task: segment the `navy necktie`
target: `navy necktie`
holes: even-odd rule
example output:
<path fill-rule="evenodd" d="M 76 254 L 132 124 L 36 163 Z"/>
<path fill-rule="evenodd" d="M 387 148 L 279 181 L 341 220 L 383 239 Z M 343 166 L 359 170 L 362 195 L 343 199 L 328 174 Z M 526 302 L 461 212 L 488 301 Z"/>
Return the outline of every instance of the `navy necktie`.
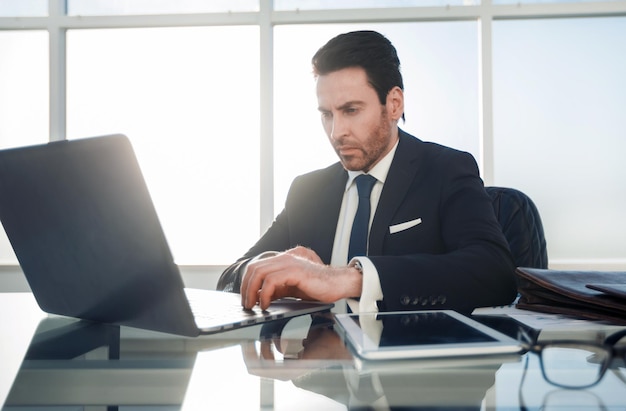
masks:
<path fill-rule="evenodd" d="M 376 182 L 376 178 L 367 174 L 360 175 L 355 179 L 357 186 L 359 200 L 357 210 L 352 227 L 348 253 L 348 262 L 355 256 L 363 256 L 367 255 L 367 247 L 369 226 L 370 214 L 371 213 L 370 198 L 371 190 Z"/>

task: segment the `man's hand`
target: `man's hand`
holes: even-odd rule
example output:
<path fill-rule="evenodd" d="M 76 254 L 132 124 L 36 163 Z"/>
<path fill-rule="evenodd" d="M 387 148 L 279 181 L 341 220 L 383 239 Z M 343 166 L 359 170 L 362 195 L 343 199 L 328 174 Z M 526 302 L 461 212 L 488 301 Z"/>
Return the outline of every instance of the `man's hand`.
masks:
<path fill-rule="evenodd" d="M 276 255 L 249 263 L 241 285 L 242 304 L 244 308 L 250 309 L 258 303 L 261 309 L 267 309 L 272 300 L 285 297 L 293 297 L 324 302 L 334 302 L 342 298 L 355 297 L 360 296 L 362 287 L 362 275 L 354 268 L 346 266 L 342 267 L 332 267 L 324 264 L 316 253 L 310 249 L 299 246 Z"/>

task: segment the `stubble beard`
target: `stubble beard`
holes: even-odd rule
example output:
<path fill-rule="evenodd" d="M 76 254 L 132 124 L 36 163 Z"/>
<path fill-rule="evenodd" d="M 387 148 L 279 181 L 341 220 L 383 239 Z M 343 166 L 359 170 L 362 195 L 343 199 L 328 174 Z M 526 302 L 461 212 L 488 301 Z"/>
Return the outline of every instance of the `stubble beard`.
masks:
<path fill-rule="evenodd" d="M 373 168 L 382 158 L 386 153 L 389 148 L 389 142 L 391 138 L 391 127 L 387 119 L 386 107 L 383 107 L 379 121 L 378 127 L 368 136 L 368 142 L 374 142 L 364 147 L 362 146 L 358 148 L 361 154 L 360 156 L 355 155 L 351 156 L 343 156 L 339 153 L 339 149 L 335 147 L 335 151 L 339 157 L 342 164 L 346 170 L 353 171 L 362 171 L 367 172 Z"/>

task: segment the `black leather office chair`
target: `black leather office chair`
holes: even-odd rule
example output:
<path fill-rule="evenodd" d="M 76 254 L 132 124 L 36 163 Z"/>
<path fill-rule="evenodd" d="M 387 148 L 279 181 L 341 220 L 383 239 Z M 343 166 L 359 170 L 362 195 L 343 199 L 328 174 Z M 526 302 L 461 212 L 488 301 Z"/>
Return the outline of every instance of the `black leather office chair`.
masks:
<path fill-rule="evenodd" d="M 510 247 L 514 262 L 516 267 L 529 267 L 546 269 L 548 265 L 548 259 L 546 243 L 542 222 L 537 208 L 530 198 L 519 190 L 503 187 L 486 187 L 487 192 L 491 198 L 495 213 Z"/>

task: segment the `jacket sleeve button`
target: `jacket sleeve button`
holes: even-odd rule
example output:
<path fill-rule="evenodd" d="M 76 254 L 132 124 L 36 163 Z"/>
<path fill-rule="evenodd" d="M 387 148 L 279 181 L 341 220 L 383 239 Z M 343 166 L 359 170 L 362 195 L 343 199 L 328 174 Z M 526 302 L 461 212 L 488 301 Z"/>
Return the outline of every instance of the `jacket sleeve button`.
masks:
<path fill-rule="evenodd" d="M 400 304 L 404 306 L 408 306 L 411 301 L 410 297 L 407 295 L 402 295 L 400 299 Z"/>

